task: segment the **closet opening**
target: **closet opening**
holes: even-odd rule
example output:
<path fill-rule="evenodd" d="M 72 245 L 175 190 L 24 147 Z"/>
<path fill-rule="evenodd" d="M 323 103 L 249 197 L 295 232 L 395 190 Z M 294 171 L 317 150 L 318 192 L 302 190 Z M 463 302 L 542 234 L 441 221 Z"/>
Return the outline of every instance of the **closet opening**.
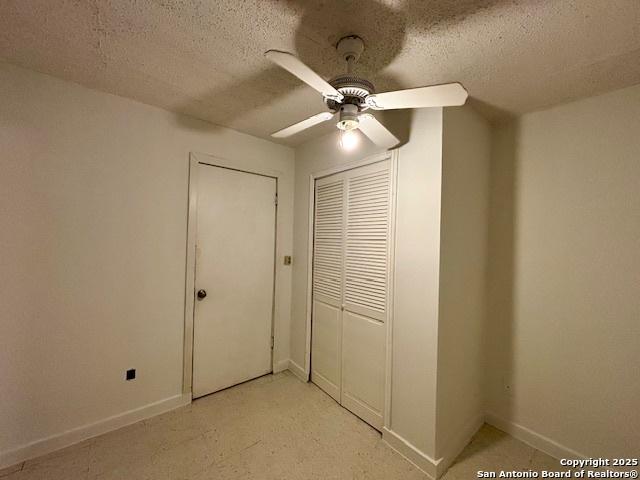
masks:
<path fill-rule="evenodd" d="M 325 172 L 312 176 L 310 216 L 310 304 L 309 309 L 310 331 L 310 380 L 342 405 L 378 430 L 384 426 L 389 393 L 391 300 L 395 182 L 395 159 L 391 153 L 384 153 L 332 172 Z"/>

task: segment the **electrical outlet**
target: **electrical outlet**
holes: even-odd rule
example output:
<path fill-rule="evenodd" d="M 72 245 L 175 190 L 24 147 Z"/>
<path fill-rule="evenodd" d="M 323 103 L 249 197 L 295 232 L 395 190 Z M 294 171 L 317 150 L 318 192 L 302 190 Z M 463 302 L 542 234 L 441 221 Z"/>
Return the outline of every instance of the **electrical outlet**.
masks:
<path fill-rule="evenodd" d="M 503 378 L 503 388 L 508 397 L 513 395 L 513 385 L 512 380 L 510 376 L 506 376 L 504 377 Z"/>
<path fill-rule="evenodd" d="M 291 265 L 292 261 L 292 257 L 290 256 L 284 256 L 284 265 Z"/>
<path fill-rule="evenodd" d="M 136 377 L 136 370 L 134 369 L 130 369 L 126 371 L 126 379 L 127 381 L 134 380 Z"/>

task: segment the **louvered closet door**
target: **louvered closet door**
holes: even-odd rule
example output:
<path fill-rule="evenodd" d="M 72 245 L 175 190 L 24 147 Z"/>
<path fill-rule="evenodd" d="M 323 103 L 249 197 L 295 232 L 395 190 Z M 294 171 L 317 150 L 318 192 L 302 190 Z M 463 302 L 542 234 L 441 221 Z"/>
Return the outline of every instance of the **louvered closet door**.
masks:
<path fill-rule="evenodd" d="M 312 344 L 311 380 L 335 399 L 340 402 L 341 370 L 341 347 L 342 331 L 341 312 L 343 292 L 343 266 L 344 208 L 345 196 L 343 175 L 338 175 L 316 181 L 313 264 Z"/>
<path fill-rule="evenodd" d="M 345 273 L 342 352 L 342 380 L 341 403 L 376 428 L 381 428 L 383 424 L 387 309 L 388 299 L 391 213 L 391 161 L 384 161 L 351 171 L 346 183 Z"/>
<path fill-rule="evenodd" d="M 314 235 L 312 336 L 312 381 L 349 409 L 376 428 L 382 428 L 383 421 L 387 309 L 388 305 L 390 240 L 392 193 L 391 162 L 387 160 L 321 179 L 316 182 L 316 205 Z"/>

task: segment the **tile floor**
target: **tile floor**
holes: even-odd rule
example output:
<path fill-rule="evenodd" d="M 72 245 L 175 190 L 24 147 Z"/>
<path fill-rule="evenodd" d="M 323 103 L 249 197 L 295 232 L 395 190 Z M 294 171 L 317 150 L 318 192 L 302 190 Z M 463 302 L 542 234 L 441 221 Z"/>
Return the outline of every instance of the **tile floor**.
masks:
<path fill-rule="evenodd" d="M 341 407 L 311 383 L 302 383 L 288 372 L 275 375 L 269 375 L 198 400 L 186 407 L 149 419 L 53 453 L 0 471 L 1 480 L 152 480 L 259 479 L 424 479 L 428 478 L 384 443 L 376 431 Z M 489 426 L 483 426 L 442 480 L 473 479 L 477 470 L 514 469 L 525 470 L 554 469 L 558 467 L 556 460 Z"/>

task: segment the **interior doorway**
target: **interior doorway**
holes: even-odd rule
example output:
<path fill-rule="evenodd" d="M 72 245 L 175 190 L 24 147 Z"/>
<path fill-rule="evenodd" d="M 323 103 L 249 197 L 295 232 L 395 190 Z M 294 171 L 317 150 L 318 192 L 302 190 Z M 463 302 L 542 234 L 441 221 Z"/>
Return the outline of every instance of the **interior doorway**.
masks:
<path fill-rule="evenodd" d="M 273 325 L 277 195 L 277 178 L 265 175 L 222 167 L 199 162 L 197 166 L 197 196 L 193 331 L 192 395 L 196 398 L 272 372 Z"/>

